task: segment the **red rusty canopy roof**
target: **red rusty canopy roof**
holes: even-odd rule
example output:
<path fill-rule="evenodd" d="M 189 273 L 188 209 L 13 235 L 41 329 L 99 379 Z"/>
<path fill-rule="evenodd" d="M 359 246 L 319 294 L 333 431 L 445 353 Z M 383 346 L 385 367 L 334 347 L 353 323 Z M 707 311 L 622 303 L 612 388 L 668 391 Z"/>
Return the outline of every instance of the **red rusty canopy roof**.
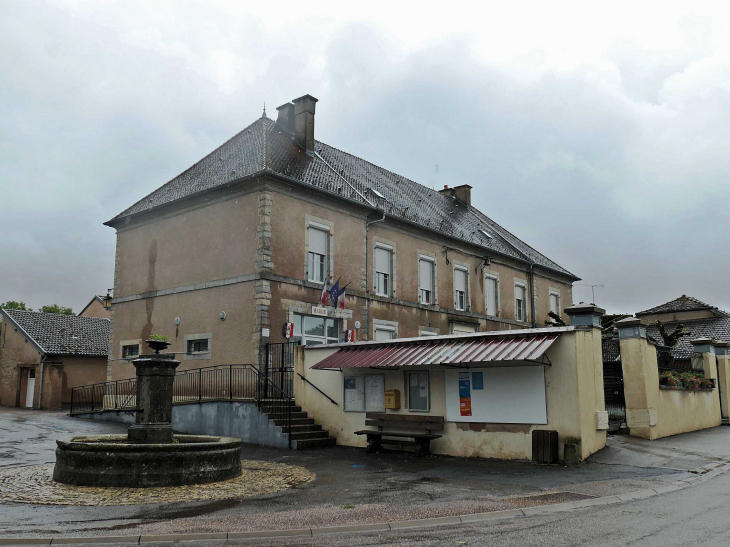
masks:
<path fill-rule="evenodd" d="M 315 369 L 328 369 L 411 366 L 416 365 L 446 365 L 456 366 L 498 361 L 538 361 L 564 330 L 571 329 L 563 327 L 556 329 L 534 329 L 527 332 L 497 333 L 485 333 L 409 339 L 375 343 L 370 342 L 358 344 L 338 344 L 339 350 L 310 368 Z"/>

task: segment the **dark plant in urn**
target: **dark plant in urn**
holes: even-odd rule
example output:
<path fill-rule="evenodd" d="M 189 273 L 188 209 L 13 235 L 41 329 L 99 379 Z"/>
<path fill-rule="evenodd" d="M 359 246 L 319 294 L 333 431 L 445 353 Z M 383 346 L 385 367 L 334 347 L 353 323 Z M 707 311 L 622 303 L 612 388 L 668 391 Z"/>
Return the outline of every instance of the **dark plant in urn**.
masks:
<path fill-rule="evenodd" d="M 175 372 L 180 362 L 174 359 L 174 353 L 158 353 L 170 346 L 165 337 L 154 335 L 146 342 L 157 353 L 141 356 L 133 361 L 137 375 L 136 408 L 136 423 L 129 428 L 128 435 L 80 436 L 57 440 L 56 461 L 53 477 L 56 482 L 84 486 L 123 486 L 132 487 L 173 486 L 220 481 L 241 475 L 240 451 L 242 442 L 238 438 L 197 435 L 172 435 L 172 403 Z"/>

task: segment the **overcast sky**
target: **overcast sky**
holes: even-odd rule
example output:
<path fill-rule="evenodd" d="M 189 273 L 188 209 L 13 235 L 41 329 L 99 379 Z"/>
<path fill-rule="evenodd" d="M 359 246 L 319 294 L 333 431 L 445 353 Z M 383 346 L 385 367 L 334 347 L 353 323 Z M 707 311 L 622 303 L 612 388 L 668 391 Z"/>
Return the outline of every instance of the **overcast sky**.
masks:
<path fill-rule="evenodd" d="M 80 310 L 92 296 L 112 286 L 115 234 L 103 223 L 192 164 L 260 116 L 265 101 L 270 118 L 278 105 L 307 93 L 317 97 L 316 138 L 432 187 L 470 183 L 476 207 L 589 284 L 605 285 L 595 291 L 597 303 L 614 312 L 634 312 L 686 294 L 730 310 L 729 272 L 730 6 L 719 4 L 624 3 L 500 2 L 469 4 L 454 2 L 281 3 L 207 2 L 4 1 L 0 10 L 0 301 L 23 300 L 34 308 L 53 302 Z M 591 301 L 590 288 L 576 285 L 574 300 Z"/>

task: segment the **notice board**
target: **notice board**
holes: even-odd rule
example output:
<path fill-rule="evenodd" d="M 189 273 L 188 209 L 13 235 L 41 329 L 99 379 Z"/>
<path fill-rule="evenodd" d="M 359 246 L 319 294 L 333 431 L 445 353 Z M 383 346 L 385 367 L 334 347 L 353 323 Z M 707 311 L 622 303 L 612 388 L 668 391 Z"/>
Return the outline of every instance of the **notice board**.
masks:
<path fill-rule="evenodd" d="M 445 370 L 446 410 L 446 421 L 457 422 L 515 423 L 524 424 L 547 424 L 547 415 L 544 365 L 528 365 L 522 366 L 499 367 L 463 370 Z M 467 373 L 469 377 L 468 412 L 464 407 L 467 382 Z M 481 377 L 474 381 L 474 373 L 480 373 Z M 475 389 L 475 384 L 480 385 L 482 389 Z"/>

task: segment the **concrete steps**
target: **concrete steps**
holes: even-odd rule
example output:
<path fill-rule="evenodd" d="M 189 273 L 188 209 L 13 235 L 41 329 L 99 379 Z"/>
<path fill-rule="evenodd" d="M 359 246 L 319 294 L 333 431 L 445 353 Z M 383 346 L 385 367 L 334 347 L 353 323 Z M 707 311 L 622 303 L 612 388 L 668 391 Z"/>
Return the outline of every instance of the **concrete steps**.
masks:
<path fill-rule="evenodd" d="M 299 450 L 312 449 L 336 445 L 336 439 L 329 436 L 328 432 L 324 431 L 321 425 L 315 424 L 315 420 L 308 417 L 307 413 L 303 411 L 301 407 L 297 405 L 291 405 L 291 434 L 292 448 Z M 269 405 L 263 404 L 262 411 L 267 414 L 276 426 L 280 427 L 283 433 L 288 433 L 287 424 L 286 419 L 281 419 L 277 418 L 281 415 L 281 405 L 273 404 Z M 270 417 L 272 414 L 278 417 L 275 419 Z"/>

